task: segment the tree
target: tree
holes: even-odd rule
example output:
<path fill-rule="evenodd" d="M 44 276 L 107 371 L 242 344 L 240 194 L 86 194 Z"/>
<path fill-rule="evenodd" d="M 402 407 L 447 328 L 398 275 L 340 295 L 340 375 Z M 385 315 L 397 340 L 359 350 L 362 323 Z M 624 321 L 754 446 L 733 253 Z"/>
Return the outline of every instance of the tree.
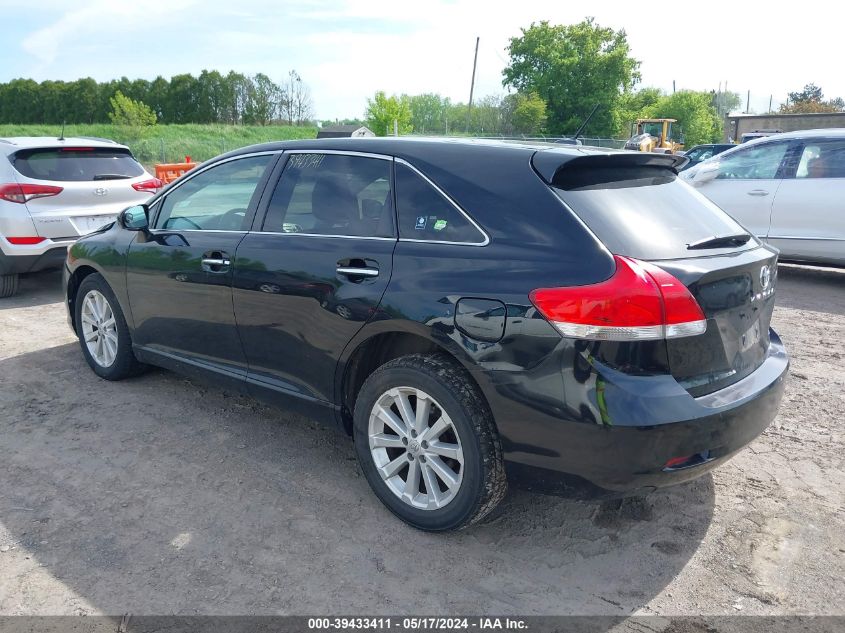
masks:
<path fill-rule="evenodd" d="M 407 97 L 401 98 L 394 95 L 388 98 L 383 90 L 375 93 L 373 100 L 369 98 L 365 116 L 366 125 L 378 136 L 392 135 L 394 130 L 394 120 L 398 125 L 398 134 L 407 134 L 413 131 L 412 116 L 410 101 Z"/>
<path fill-rule="evenodd" d="M 108 114 L 113 125 L 126 126 L 132 128 L 137 128 L 155 125 L 156 121 L 156 116 L 150 107 L 140 101 L 134 100 L 126 96 L 118 90 L 110 100 L 112 111 Z"/>
<path fill-rule="evenodd" d="M 506 134 L 539 134 L 543 129 L 547 118 L 546 109 L 546 102 L 536 92 L 518 93 L 509 95 L 502 100 L 502 115 L 504 120 L 503 127 Z"/>
<path fill-rule="evenodd" d="M 313 104 L 309 89 L 296 70 L 291 70 L 285 83 L 280 89 L 279 100 L 279 118 L 287 121 L 289 125 L 302 124 L 313 118 Z"/>
<path fill-rule="evenodd" d="M 510 60 L 503 72 L 503 85 L 515 87 L 519 92 L 535 92 L 547 103 L 548 129 L 555 134 L 574 133 L 596 103 L 603 104 L 591 121 L 590 128 L 593 134 L 608 136 L 615 131 L 614 113 L 621 96 L 639 81 L 639 62 L 631 56 L 625 30 L 616 31 L 598 26 L 591 17 L 575 25 L 551 25 L 546 21 L 531 24 L 519 37 L 511 38 L 508 48 Z"/>
<path fill-rule="evenodd" d="M 803 90 L 788 93 L 788 99 L 786 104 L 782 104 L 779 109 L 780 113 L 787 113 L 791 114 L 800 113 L 817 113 L 838 112 L 845 111 L 845 102 L 842 98 L 838 98 L 825 101 L 822 89 L 814 84 L 811 83 L 804 86 Z"/>
<path fill-rule="evenodd" d="M 411 122 L 414 130 L 421 133 L 429 133 L 441 130 L 443 126 L 444 104 L 442 97 L 439 94 L 428 93 L 407 97 L 411 110 L 412 115 Z"/>

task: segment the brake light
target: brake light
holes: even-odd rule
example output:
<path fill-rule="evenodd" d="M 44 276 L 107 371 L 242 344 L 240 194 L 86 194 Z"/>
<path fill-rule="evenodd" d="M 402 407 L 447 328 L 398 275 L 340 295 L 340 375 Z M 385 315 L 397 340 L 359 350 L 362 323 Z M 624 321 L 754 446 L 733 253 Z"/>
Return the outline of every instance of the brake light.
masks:
<path fill-rule="evenodd" d="M 706 319 L 699 305 L 686 287 L 675 277 L 654 265 L 631 258 L 615 255 L 616 271 L 610 279 L 593 285 L 560 288 L 538 289 L 530 293 L 530 301 L 565 337 L 600 340 L 629 341 L 673 338 L 703 334 L 706 329 Z"/>
<path fill-rule="evenodd" d="M 0 199 L 15 203 L 25 203 L 33 199 L 58 195 L 63 191 L 62 187 L 46 185 L 9 183 L 7 184 L 0 184 Z"/>
<path fill-rule="evenodd" d="M 133 189 L 144 192 L 155 193 L 161 188 L 163 187 L 163 182 L 157 178 L 153 178 L 148 180 L 137 183 L 132 184 Z"/>
<path fill-rule="evenodd" d="M 60 151 L 71 152 L 94 151 L 95 148 L 91 147 L 63 147 Z"/>
<path fill-rule="evenodd" d="M 40 243 L 46 240 L 46 237 L 34 236 L 24 236 L 20 237 L 8 237 L 4 238 L 11 244 L 16 245 L 32 245 Z"/>

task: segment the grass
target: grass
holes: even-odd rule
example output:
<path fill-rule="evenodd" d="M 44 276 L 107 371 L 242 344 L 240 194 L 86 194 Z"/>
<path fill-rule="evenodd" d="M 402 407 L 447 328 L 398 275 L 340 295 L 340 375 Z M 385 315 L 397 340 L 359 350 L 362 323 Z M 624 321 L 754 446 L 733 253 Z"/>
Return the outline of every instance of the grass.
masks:
<path fill-rule="evenodd" d="M 164 162 L 182 162 L 187 155 L 197 162 L 206 160 L 225 152 L 245 146 L 270 141 L 312 138 L 316 137 L 317 128 L 280 125 L 262 126 L 244 126 L 208 124 L 158 125 L 143 129 L 140 134 L 109 124 L 66 125 L 64 136 L 90 136 L 107 138 L 129 146 L 138 160 L 147 167 Z M 60 125 L 5 125 L 0 125 L 0 137 L 19 136 L 58 136 L 62 130 Z"/>

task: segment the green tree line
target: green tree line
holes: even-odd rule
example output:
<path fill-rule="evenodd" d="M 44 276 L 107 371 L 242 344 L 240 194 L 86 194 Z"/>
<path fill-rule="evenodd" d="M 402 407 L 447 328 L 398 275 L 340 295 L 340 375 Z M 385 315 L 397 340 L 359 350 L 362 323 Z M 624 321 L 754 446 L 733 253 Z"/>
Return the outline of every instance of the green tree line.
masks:
<path fill-rule="evenodd" d="M 97 82 L 90 77 L 67 82 L 47 80 L 39 83 L 31 79 L 16 79 L 0 84 L 0 124 L 88 124 L 109 122 L 109 115 L 113 110 L 111 101 L 118 92 L 130 99 L 149 106 L 159 123 L 170 124 L 203 123 L 265 125 L 276 121 L 298 126 L 313 119 L 313 105 L 308 87 L 296 71 L 290 71 L 282 82 L 276 83 L 263 73 L 250 76 L 232 71 L 223 74 L 215 70 L 203 70 L 199 75 L 179 74 L 167 79 L 159 75 L 154 80 L 122 78 L 105 82 Z"/>

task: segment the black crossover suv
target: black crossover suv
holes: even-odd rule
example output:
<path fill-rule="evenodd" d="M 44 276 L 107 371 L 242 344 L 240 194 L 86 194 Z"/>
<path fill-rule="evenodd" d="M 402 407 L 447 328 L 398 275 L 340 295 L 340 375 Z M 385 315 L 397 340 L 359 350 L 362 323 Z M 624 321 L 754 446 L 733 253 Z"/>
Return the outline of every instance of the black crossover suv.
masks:
<path fill-rule="evenodd" d="M 267 144 L 244 148 L 204 163 L 142 205 L 126 209 L 114 224 L 78 241 L 69 251 L 65 273 L 69 318 L 88 364 L 109 381 L 131 376 L 148 363 L 217 381 L 338 426 L 353 438 L 361 468 L 377 496 L 398 517 L 423 530 L 448 530 L 470 525 L 488 513 L 504 496 L 508 482 L 557 493 L 637 494 L 697 477 L 726 460 L 762 432 L 776 415 L 789 362 L 781 341 L 770 328 L 776 281 L 776 253 L 676 177 L 683 157 L 523 144 L 394 138 L 390 139 L 339 139 Z"/>

